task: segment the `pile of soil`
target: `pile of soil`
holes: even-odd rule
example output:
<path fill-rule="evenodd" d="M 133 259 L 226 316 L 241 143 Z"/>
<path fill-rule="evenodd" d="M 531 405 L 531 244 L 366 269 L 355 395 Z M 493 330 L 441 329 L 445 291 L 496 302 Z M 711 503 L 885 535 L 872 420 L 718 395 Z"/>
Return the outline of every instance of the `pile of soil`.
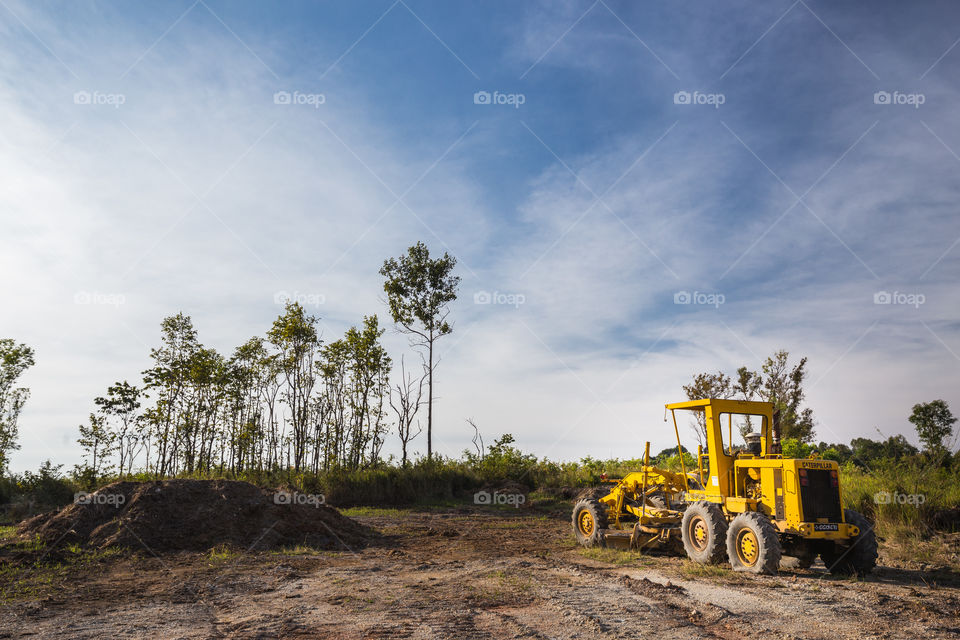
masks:
<path fill-rule="evenodd" d="M 118 546 L 157 553 L 176 550 L 205 550 L 221 545 L 257 550 L 299 545 L 332 550 L 353 550 L 366 544 L 376 535 L 374 531 L 342 515 L 313 496 L 300 496 L 286 491 L 279 493 L 238 481 L 169 480 L 153 482 L 116 482 L 88 495 L 81 503 L 74 503 L 55 512 L 37 516 L 23 522 L 17 529 L 21 535 L 32 539 L 37 536 L 48 545 L 65 545 L 75 543 L 92 548 Z"/>

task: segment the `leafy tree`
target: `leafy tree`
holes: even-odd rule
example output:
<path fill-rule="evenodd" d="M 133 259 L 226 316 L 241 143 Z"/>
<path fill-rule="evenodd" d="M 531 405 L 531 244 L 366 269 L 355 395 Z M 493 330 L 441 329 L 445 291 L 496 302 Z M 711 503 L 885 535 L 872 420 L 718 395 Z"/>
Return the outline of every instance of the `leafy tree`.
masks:
<path fill-rule="evenodd" d="M 397 259 L 388 258 L 379 272 L 385 277 L 384 288 L 392 318 L 411 339 L 413 345 L 425 351 L 428 396 L 427 401 L 427 460 L 432 458 L 433 376 L 436 363 L 434 349 L 436 339 L 452 332 L 453 328 L 447 321 L 450 303 L 456 299 L 460 278 L 452 274 L 457 260 L 445 252 L 441 258 L 432 259 L 426 244 L 419 242 L 408 249 L 407 254 Z"/>
<path fill-rule="evenodd" d="M 177 449 L 179 442 L 177 437 L 179 424 L 184 408 L 184 394 L 189 386 L 190 363 L 194 353 L 200 348 L 191 318 L 181 313 L 163 319 L 161 326 L 161 348 L 150 350 L 154 366 L 143 372 L 144 382 L 147 389 L 155 391 L 157 395 L 157 406 L 146 413 L 147 424 L 157 445 L 157 475 L 162 476 L 175 469 Z"/>
<path fill-rule="evenodd" d="M 714 399 L 727 399 L 732 397 L 735 391 L 730 377 L 719 371 L 715 374 L 707 373 L 695 374 L 692 384 L 683 385 L 683 390 L 689 400 Z M 707 436 L 704 412 L 698 411 L 693 413 L 695 421 L 692 426 L 700 445 L 706 447 L 709 440 Z"/>
<path fill-rule="evenodd" d="M 816 448 L 822 458 L 828 460 L 832 460 L 842 464 L 852 459 L 853 455 L 853 451 L 850 446 L 843 444 L 829 444 L 825 442 L 820 442 Z"/>
<path fill-rule="evenodd" d="M 293 440 L 293 460 L 294 468 L 297 472 L 301 470 L 306 453 L 310 404 L 309 399 L 316 379 L 313 364 L 315 352 L 320 343 L 316 330 L 318 318 L 306 315 L 301 305 L 296 302 L 286 304 L 285 313 L 276 320 L 267 335 L 270 342 L 279 352 L 279 360 L 280 368 L 287 384 L 284 399 L 291 412 L 290 418 Z"/>
<path fill-rule="evenodd" d="M 742 366 L 737 371 L 737 377 L 735 382 L 732 387 L 735 396 L 742 400 L 751 401 L 755 400 L 762 386 L 763 382 L 762 377 L 755 372 L 748 370 L 747 366 Z M 753 425 L 753 420 L 751 416 L 746 416 L 745 421 L 740 426 L 741 436 L 745 436 L 749 433 L 756 431 Z"/>
<path fill-rule="evenodd" d="M 383 445 L 385 409 L 384 405 L 389 389 L 389 378 L 392 362 L 380 340 L 385 330 L 378 326 L 378 319 L 376 315 L 364 318 L 362 330 L 352 326 L 344 337 L 350 356 L 349 370 L 351 377 L 350 407 L 353 419 L 352 465 L 355 469 L 360 465 L 365 447 L 370 446 L 368 462 L 372 465 L 376 463 Z"/>
<path fill-rule="evenodd" d="M 113 430 L 115 437 L 119 459 L 119 471 L 121 475 L 132 470 L 133 458 L 140 443 L 140 438 L 135 428 L 135 424 L 139 418 L 137 411 L 140 407 L 141 391 L 136 387 L 123 380 L 110 386 L 105 397 L 98 397 L 94 401 L 109 424 L 109 418 L 115 418 L 120 422 Z"/>
<path fill-rule="evenodd" d="M 766 401 L 774 403 L 775 410 L 780 411 L 781 439 L 794 438 L 802 442 L 810 442 L 813 437 L 814 422 L 812 409 L 800 407 L 806 395 L 803 386 L 807 376 L 806 368 L 807 358 L 803 358 L 793 367 L 789 367 L 789 352 L 782 350 L 767 358 L 762 367 L 763 383 L 760 393 Z"/>
<path fill-rule="evenodd" d="M 19 415 L 29 395 L 29 388 L 15 388 L 14 384 L 24 371 L 35 364 L 33 350 L 24 344 L 17 344 L 11 339 L 0 339 L 0 476 L 8 469 L 10 452 L 19 449 L 17 442 Z"/>
<path fill-rule="evenodd" d="M 88 461 L 87 467 L 91 473 L 94 481 L 102 475 L 109 472 L 112 467 L 107 462 L 115 446 L 116 435 L 110 431 L 103 416 L 90 413 L 88 424 L 79 426 L 80 436 L 78 443 L 83 447 L 85 452 L 84 456 Z"/>
<path fill-rule="evenodd" d="M 781 443 L 782 447 L 782 454 L 784 458 L 808 458 L 814 449 L 813 445 L 805 443 L 796 438 L 784 438 Z"/>
<path fill-rule="evenodd" d="M 948 452 L 946 441 L 953 433 L 953 424 L 957 422 L 957 418 L 953 416 L 946 401 L 940 400 L 935 400 L 928 403 L 922 403 L 914 405 L 911 416 L 907 419 L 915 426 L 918 435 L 926 450 L 931 453 L 941 455 Z"/>
<path fill-rule="evenodd" d="M 890 436 L 885 441 L 877 441 L 866 438 L 856 438 L 852 440 L 850 445 L 852 461 L 862 467 L 876 461 L 887 459 L 898 460 L 918 454 L 917 448 L 910 444 L 903 435 Z"/>

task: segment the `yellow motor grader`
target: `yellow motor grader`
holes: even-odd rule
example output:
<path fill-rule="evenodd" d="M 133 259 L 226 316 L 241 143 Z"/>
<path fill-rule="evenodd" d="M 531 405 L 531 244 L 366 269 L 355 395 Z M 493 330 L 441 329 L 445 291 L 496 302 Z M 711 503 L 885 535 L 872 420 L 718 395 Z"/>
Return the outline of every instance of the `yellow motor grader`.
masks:
<path fill-rule="evenodd" d="M 576 502 L 572 518 L 576 538 L 584 546 L 610 546 L 643 550 L 662 549 L 684 551 L 695 563 L 712 564 L 728 561 L 734 570 L 756 573 L 776 573 L 780 567 L 808 568 L 819 555 L 831 573 L 864 575 L 873 569 L 877 559 L 877 543 L 872 524 L 860 513 L 842 508 L 839 468 L 835 461 L 816 459 L 785 459 L 780 452 L 778 415 L 772 403 L 718 399 L 706 399 L 665 405 L 673 418 L 681 469 L 679 473 L 651 466 L 648 441 L 642 468 L 617 480 L 610 491 L 599 491 Z M 705 429 L 707 450 L 698 447 L 696 469 L 686 470 L 675 411 L 694 411 Z M 746 446 L 733 446 L 734 426 L 742 435 Z M 724 442 L 724 425 L 728 436 Z"/>

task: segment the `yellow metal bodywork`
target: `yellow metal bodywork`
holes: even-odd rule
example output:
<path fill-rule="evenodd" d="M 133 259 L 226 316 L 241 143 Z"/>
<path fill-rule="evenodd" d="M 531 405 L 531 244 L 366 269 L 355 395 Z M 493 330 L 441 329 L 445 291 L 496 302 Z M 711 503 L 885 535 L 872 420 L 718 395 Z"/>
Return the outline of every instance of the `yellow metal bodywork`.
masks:
<path fill-rule="evenodd" d="M 842 514 L 836 531 L 818 531 L 815 526 L 822 523 L 803 519 L 799 477 L 799 469 L 814 469 L 835 472 L 839 478 L 839 466 L 835 461 L 807 459 L 784 459 L 781 455 L 773 453 L 772 425 L 774 420 L 772 403 L 734 400 L 709 399 L 669 404 L 665 408 L 672 411 L 681 410 L 703 411 L 707 435 L 708 452 L 702 456 L 708 460 L 709 477 L 703 477 L 703 489 L 686 491 L 685 502 L 704 500 L 720 504 L 729 515 L 755 510 L 771 518 L 780 532 L 812 539 L 845 539 L 858 535 L 860 529 L 844 522 Z M 724 450 L 722 438 L 723 426 L 720 421 L 721 414 L 746 415 L 761 418 L 760 456 L 734 451 L 730 448 Z M 778 496 L 783 506 L 781 517 L 777 517 Z M 781 475 L 780 483 L 775 480 L 778 470 Z"/>
<path fill-rule="evenodd" d="M 649 442 L 646 448 L 643 467 L 615 482 L 609 493 L 599 500 L 609 509 L 607 538 L 625 539 L 630 528 L 629 545 L 635 548 L 659 546 L 678 534 L 683 514 L 682 505 L 702 500 L 720 505 L 729 519 L 740 513 L 756 511 L 769 517 L 780 534 L 805 539 L 841 541 L 859 535 L 859 528 L 843 521 L 842 507 L 839 520 L 826 523 L 826 517 L 815 521 L 804 517 L 800 482 L 801 470 L 830 471 L 836 479 L 837 500 L 840 496 L 839 468 L 836 462 L 816 459 L 785 459 L 776 451 L 773 437 L 774 409 L 772 403 L 721 399 L 706 399 L 664 405 L 673 415 L 673 424 L 680 452 L 685 451 L 680 443 L 675 410 L 703 412 L 708 449 L 697 451 L 696 467 L 688 474 L 681 455 L 681 474 L 649 465 Z M 723 428 L 732 433 L 732 415 L 745 415 L 760 418 L 760 454 L 734 449 L 728 434 L 728 448 L 723 447 Z M 746 561 L 755 552 L 757 541 L 745 536 L 736 547 Z M 652 500 L 657 495 L 666 502 L 666 509 L 654 504 Z M 720 415 L 731 415 L 727 425 L 721 424 Z"/>

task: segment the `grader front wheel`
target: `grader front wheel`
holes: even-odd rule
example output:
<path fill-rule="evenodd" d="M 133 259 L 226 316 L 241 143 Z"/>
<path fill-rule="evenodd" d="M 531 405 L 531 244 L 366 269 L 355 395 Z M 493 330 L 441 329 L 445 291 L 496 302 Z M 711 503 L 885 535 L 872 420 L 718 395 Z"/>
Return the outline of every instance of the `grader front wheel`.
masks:
<path fill-rule="evenodd" d="M 724 541 L 726 536 L 727 523 L 722 511 L 718 505 L 703 501 L 699 501 L 690 505 L 684 512 L 681 527 L 681 536 L 686 553 L 691 560 L 701 564 L 717 564 L 723 561 L 725 553 Z"/>
<path fill-rule="evenodd" d="M 574 532 L 578 542 L 585 547 L 601 547 L 605 546 L 604 530 L 608 527 L 607 508 L 595 498 L 586 498 L 577 502 L 573 510 L 572 521 Z"/>
<path fill-rule="evenodd" d="M 727 553 L 733 570 L 759 574 L 763 573 L 776 574 L 779 568 L 782 553 L 778 535 L 770 520 L 757 512 L 746 512 L 738 515 L 731 521 L 727 534 Z"/>

